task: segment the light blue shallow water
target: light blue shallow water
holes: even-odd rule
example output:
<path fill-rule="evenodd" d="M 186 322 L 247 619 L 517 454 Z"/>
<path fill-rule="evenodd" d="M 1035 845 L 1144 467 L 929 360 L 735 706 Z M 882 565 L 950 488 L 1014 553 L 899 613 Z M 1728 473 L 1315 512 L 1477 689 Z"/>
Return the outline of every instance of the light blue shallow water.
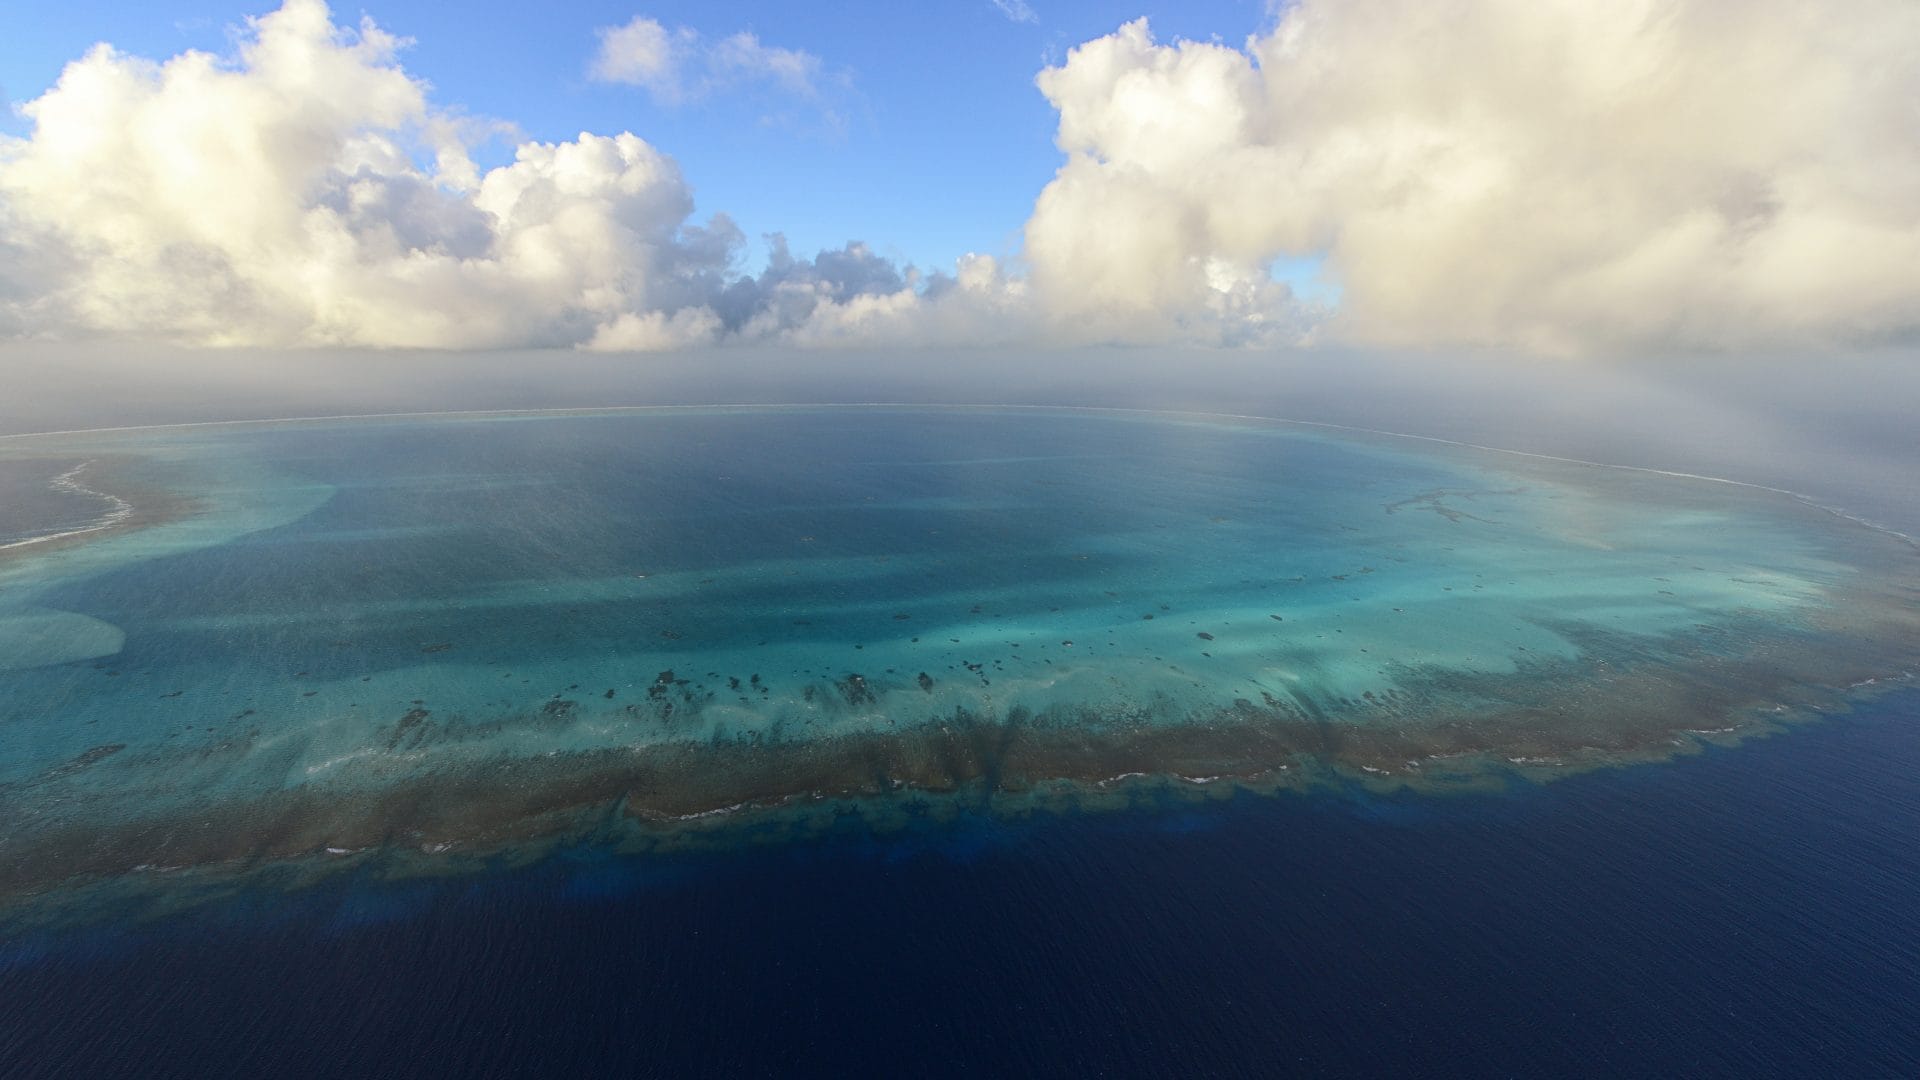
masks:
<path fill-rule="evenodd" d="M 394 841 L 433 851 L 540 829 L 540 815 L 639 789 L 620 770 L 658 768 L 680 749 L 787 755 L 700 803 L 687 776 L 665 804 L 692 814 L 805 793 L 812 780 L 781 781 L 780 761 L 804 762 L 842 794 L 859 765 L 810 757 L 867 740 L 938 740 L 960 723 L 1029 722 L 1040 732 L 1024 779 L 1113 777 L 1111 743 L 1211 737 L 1227 717 L 1262 736 L 1261 756 L 1208 758 L 1238 777 L 1328 764 L 1415 783 L 1461 755 L 1544 767 L 1751 720 L 1732 709 L 1798 698 L 1797 684 L 1899 675 L 1912 656 L 1912 547 L 1781 496 L 1735 486 L 1269 424 L 1056 410 L 800 409 L 634 411 L 177 429 L 12 443 L 14 462 L 148 457 L 197 505 L 177 521 L 0 562 L 0 796 L 20 858 L 87 874 L 111 871 L 70 854 L 111 832 L 120 850 L 151 841 L 160 865 L 187 821 L 236 832 L 231 842 L 187 849 L 254 858 Z M 456 783 L 467 800 L 526 803 L 462 832 L 462 812 L 421 809 Z M 912 752 L 881 767 L 878 790 L 920 784 L 934 766 Z M 997 763 L 948 770 L 998 784 Z M 1748 693 L 1757 663 L 1780 675 Z M 1124 758 L 1154 772 L 1151 749 Z"/>

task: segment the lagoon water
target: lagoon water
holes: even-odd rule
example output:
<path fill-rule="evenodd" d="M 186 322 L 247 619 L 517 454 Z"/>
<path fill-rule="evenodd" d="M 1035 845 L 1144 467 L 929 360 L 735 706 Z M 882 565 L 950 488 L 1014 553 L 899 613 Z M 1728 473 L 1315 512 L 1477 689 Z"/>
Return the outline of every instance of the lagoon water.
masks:
<path fill-rule="evenodd" d="M 1798 1072 L 1818 1046 L 1869 1073 L 1913 1062 L 1911 1036 L 1894 1033 L 1912 951 L 1870 945 L 1914 904 L 1912 802 L 1902 680 L 1916 657 L 1916 552 L 1906 539 L 1769 490 L 1304 425 L 1088 410 L 809 407 L 443 416 L 160 429 L 15 441 L 0 471 L 25 490 L 86 462 L 85 490 L 8 504 L 0 535 L 26 540 L 87 527 L 86 493 L 148 510 L 101 532 L 12 549 L 0 567 L 0 791 L 11 946 L 0 974 L 0 1065 L 56 1076 L 74 1062 L 181 1075 L 316 1072 L 412 1053 L 476 1074 L 544 1066 L 650 1072 L 980 1068 L 1141 1072 L 1390 1069 L 1442 1055 L 1462 1072 L 1537 1070 L 1573 1051 L 1594 1072 Z M 1854 782 L 1876 815 L 1834 798 L 1851 737 L 1879 747 Z M 1852 720 L 1780 730 L 1852 706 Z M 1863 846 L 1876 865 L 1823 864 Z"/>

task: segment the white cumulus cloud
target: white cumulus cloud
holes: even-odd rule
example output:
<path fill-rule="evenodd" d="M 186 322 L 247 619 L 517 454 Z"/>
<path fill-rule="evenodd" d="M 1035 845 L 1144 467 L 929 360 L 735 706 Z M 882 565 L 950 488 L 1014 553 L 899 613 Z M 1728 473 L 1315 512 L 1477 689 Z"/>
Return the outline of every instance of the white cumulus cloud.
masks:
<path fill-rule="evenodd" d="M 122 336 L 181 343 L 453 347 L 567 345 L 612 349 L 662 349 L 747 337 L 805 339 L 815 317 L 838 332 L 885 294 L 895 314 L 932 310 L 943 276 L 908 275 L 858 244 L 808 260 L 781 254 L 758 278 L 734 270 L 745 236 L 724 214 L 695 224 L 691 189 L 672 159 L 631 133 L 519 145 L 512 163 L 481 173 L 467 151 L 477 127 L 435 106 L 396 60 L 404 43 L 365 20 L 355 31 L 336 26 L 322 0 L 288 0 L 280 10 L 249 21 L 233 57 L 188 52 L 159 64 L 100 46 L 67 67 L 56 86 L 23 107 L 33 132 L 0 144 L 0 335 L 73 338 Z M 742 42 L 737 63 L 782 65 Z"/>
<path fill-rule="evenodd" d="M 1154 40 L 1144 19 L 1079 47 L 1037 81 L 1060 115 L 1058 143 L 1069 159 L 1040 197 L 1025 233 L 1033 287 L 1049 313 L 1119 325 L 1135 336 L 1253 329 L 1248 320 L 1288 321 L 1289 302 L 1265 277 L 1276 256 L 1323 256 L 1343 299 L 1325 333 L 1391 344 L 1489 344 L 1567 352 L 1664 344 L 1710 347 L 1871 340 L 1920 328 L 1920 63 L 1920 8 L 1907 0 L 1859 0 L 1839 8 L 1786 0 L 1450 0 L 1299 0 L 1244 47 Z"/>

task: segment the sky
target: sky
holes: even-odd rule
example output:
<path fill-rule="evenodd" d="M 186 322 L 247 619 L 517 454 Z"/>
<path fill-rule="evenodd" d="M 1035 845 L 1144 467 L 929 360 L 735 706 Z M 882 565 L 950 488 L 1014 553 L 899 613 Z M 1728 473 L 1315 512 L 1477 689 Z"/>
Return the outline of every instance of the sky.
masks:
<path fill-rule="evenodd" d="M 1553 357 L 1909 343 L 1920 326 L 1920 17 L 1908 0 L 1862 0 L 1834 10 L 1790 0 L 1448 0 L 1215 0 L 1156 8 L 1023 0 L 942 3 L 445 5 L 379 0 L 361 9 L 290 0 L 281 7 L 81 1 L 10 5 L 0 25 L 0 337 L 24 341 L 128 340 L 173 345 L 671 350 L 742 344 L 815 347 L 1171 344 L 1226 348 L 1495 348 Z"/>
<path fill-rule="evenodd" d="M 966 252 L 1011 253 L 1036 193 L 1057 167 L 1053 112 L 1033 84 L 1034 74 L 1075 45 L 1145 14 L 1168 32 L 1238 41 L 1272 21 L 1255 0 L 1211 0 L 1148 9 L 1113 3 L 1042 4 L 1023 22 L 988 0 L 908 5 L 857 0 L 836 4 L 612 3 L 450 5 L 406 0 L 375 0 L 369 5 L 335 4 L 335 22 L 353 26 L 363 13 L 411 43 L 399 57 L 409 72 L 432 83 L 437 101 L 516 126 L 520 137 L 555 142 L 589 131 L 610 134 L 629 129 L 677 158 L 690 179 L 698 211 L 726 210 L 753 237 L 781 230 L 797 250 L 810 252 L 863 238 L 889 257 L 926 267 L 947 266 Z M 11 4 L 0 39 L 0 94 L 14 107 L 51 88 L 65 65 L 104 40 L 133 55 L 162 60 L 188 49 L 225 52 L 243 19 L 271 9 L 222 3 L 129 4 L 121 0 L 83 0 L 74 4 Z M 770 47 L 804 52 L 819 59 L 823 101 L 795 102 L 765 86 L 739 85 L 682 102 L 665 102 L 641 88 L 595 81 L 589 73 L 600 29 L 626 25 L 639 15 L 714 41 L 749 32 Z M 475 155 L 489 165 L 511 161 L 514 139 L 501 138 Z M 0 131 L 24 136 L 31 125 L 9 108 Z M 938 42 L 938 48 L 901 48 L 910 42 Z M 778 182 L 768 175 L 768 161 L 778 161 Z"/>

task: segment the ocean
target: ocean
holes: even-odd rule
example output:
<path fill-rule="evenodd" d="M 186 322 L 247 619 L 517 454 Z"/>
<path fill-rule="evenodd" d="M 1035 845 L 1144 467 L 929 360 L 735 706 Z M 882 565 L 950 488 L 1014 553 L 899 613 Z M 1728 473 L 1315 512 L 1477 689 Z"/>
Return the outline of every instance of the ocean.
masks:
<path fill-rule="evenodd" d="M 0 727 L 12 881 L 39 905 L 0 946 L 0 1074 L 13 1075 L 1024 1074 L 1909 1075 L 1919 1066 L 1920 958 L 1902 931 L 1920 905 L 1914 690 L 1839 698 L 1859 674 L 1898 675 L 1912 643 L 1887 636 L 1912 611 L 1905 550 L 1880 533 L 1770 492 L 1294 426 L 1082 411 L 807 409 L 521 414 L 133 433 L 34 451 L 17 477 L 96 460 L 107 497 L 181 499 L 179 513 L 5 569 Z M 79 513 L 69 491 L 11 534 L 69 530 Z M 659 776 L 627 762 L 684 744 L 702 748 Z M 770 780 L 764 763 L 805 759 L 806 784 Z M 107 885 L 48 890 L 72 873 Z"/>
<path fill-rule="evenodd" d="M 1483 795 L 1430 798 L 1331 792 L 1004 822 L 981 816 L 882 838 L 858 829 L 769 848 L 627 860 L 582 849 L 476 879 L 404 886 L 343 878 L 298 894 L 242 897 L 162 923 L 94 930 L 10 949 L 0 970 L 0 1070 L 10 1076 L 1013 1075 L 1908 1076 L 1920 1061 L 1920 957 L 1910 930 L 1919 914 L 1920 696 L 1907 691 L 1862 710 L 1729 750 Z"/>

